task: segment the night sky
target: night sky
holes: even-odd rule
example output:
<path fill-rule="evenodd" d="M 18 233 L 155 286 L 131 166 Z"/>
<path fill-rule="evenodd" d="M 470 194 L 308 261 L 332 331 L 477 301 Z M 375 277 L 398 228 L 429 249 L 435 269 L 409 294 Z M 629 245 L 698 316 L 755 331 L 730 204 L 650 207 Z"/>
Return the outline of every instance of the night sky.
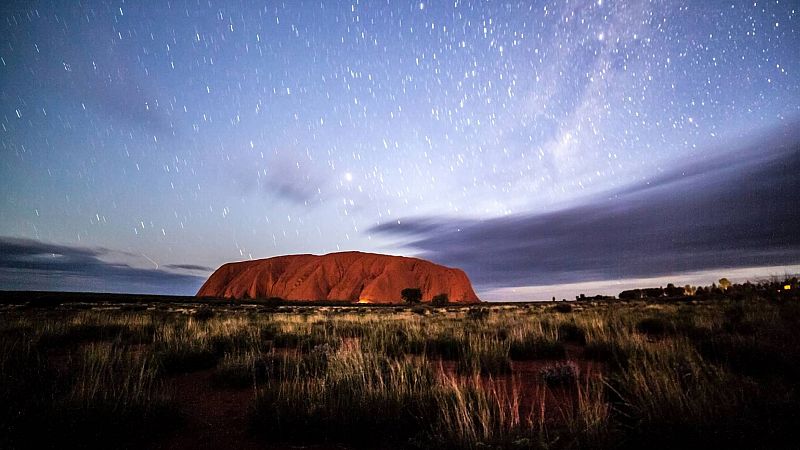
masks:
<path fill-rule="evenodd" d="M 204 2 L 5 1 L 0 8 L 0 289 L 42 289 L 193 294 L 210 272 L 224 262 L 286 254 L 356 250 L 418 256 L 465 269 L 484 298 L 551 297 L 530 287 L 575 284 L 590 293 L 620 280 L 684 281 L 708 272 L 706 284 L 733 271 L 741 276 L 774 275 L 800 268 L 800 180 L 800 1 L 490 1 Z"/>

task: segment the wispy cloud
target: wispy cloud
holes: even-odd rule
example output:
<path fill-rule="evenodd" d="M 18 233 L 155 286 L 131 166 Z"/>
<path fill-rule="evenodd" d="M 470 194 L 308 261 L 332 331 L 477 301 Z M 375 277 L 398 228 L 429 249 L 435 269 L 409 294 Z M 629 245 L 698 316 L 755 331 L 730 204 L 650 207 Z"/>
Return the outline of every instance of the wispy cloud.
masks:
<path fill-rule="evenodd" d="M 205 266 L 190 264 L 167 264 L 162 267 L 173 269 L 183 270 L 198 271 L 203 271 L 210 272 L 215 269 Z"/>
<path fill-rule="evenodd" d="M 5 237 L 0 237 L 0 289 L 15 290 L 49 290 L 171 294 L 194 295 L 204 281 L 204 277 L 179 273 L 169 270 L 143 269 L 124 264 L 108 262 L 101 259 L 115 253 L 108 249 L 71 246 L 46 243 L 36 240 Z M 211 270 L 203 266 L 187 265 L 167 265 L 166 268 L 192 270 Z"/>
<path fill-rule="evenodd" d="M 241 155 L 226 162 L 220 176 L 231 181 L 236 190 L 244 194 L 255 194 L 267 196 L 271 199 L 279 199 L 290 203 L 308 206 L 312 204 L 319 203 L 324 199 L 324 193 L 328 190 L 330 179 L 323 172 L 318 170 L 312 161 L 307 159 L 296 161 L 286 154 L 260 159 L 253 159 L 251 155 Z"/>

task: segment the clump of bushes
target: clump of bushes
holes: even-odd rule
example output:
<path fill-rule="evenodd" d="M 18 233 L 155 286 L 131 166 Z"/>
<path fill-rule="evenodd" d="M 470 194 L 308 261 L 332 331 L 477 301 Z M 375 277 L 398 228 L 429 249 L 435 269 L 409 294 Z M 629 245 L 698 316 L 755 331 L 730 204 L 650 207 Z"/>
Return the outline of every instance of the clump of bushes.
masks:
<path fill-rule="evenodd" d="M 800 363 L 798 359 L 800 352 L 787 352 L 787 345 L 768 338 L 761 339 L 750 336 L 722 335 L 698 342 L 696 345 L 701 355 L 708 360 L 723 363 L 735 373 L 761 379 L 780 376 L 800 377 Z"/>
<path fill-rule="evenodd" d="M 404 327 L 388 327 L 377 332 L 369 333 L 361 339 L 361 346 L 365 351 L 376 352 L 391 358 L 403 358 L 407 355 L 411 354 L 418 355 L 425 352 L 426 341 L 422 335 Z"/>
<path fill-rule="evenodd" d="M 511 373 L 511 361 L 505 352 L 488 349 L 483 349 L 475 351 L 469 351 L 458 360 L 457 369 L 459 373 L 470 374 L 495 375 L 499 375 Z"/>
<path fill-rule="evenodd" d="M 670 323 L 661 317 L 648 317 L 640 320 L 636 325 L 636 330 L 641 333 L 651 337 L 662 337 L 672 331 L 672 327 Z"/>
<path fill-rule="evenodd" d="M 565 302 L 562 302 L 553 307 L 554 312 L 555 311 L 561 313 L 569 313 L 573 311 L 573 309 L 571 305 Z"/>
<path fill-rule="evenodd" d="M 442 306 L 446 306 L 449 302 L 449 298 L 447 294 L 446 293 L 442 293 L 434 296 L 431 301 L 431 305 L 434 306 L 440 307 Z"/>
<path fill-rule="evenodd" d="M 128 330 L 125 326 L 117 324 L 104 324 L 104 325 L 85 323 L 67 323 L 65 324 L 57 325 L 47 329 L 39 335 L 38 344 L 44 347 L 65 347 L 83 343 L 103 341 L 110 341 L 115 339 Z"/>
<path fill-rule="evenodd" d="M 429 314 L 429 309 L 423 306 L 415 306 L 411 308 L 411 312 L 418 315 L 424 316 L 428 314 Z"/>
<path fill-rule="evenodd" d="M 232 355 L 226 355 L 219 363 L 212 377 L 212 383 L 217 387 L 242 388 L 253 385 L 256 381 L 256 361 Z"/>
<path fill-rule="evenodd" d="M 199 308 L 194 312 L 193 316 L 196 320 L 204 322 L 207 321 L 215 316 L 214 310 L 210 307 L 206 305 Z"/>
<path fill-rule="evenodd" d="M 291 332 L 280 332 L 272 338 L 273 345 L 277 348 L 295 348 L 301 351 L 307 351 L 318 345 L 320 345 L 327 342 L 326 339 L 320 336 L 312 335 L 302 335 Z"/>
<path fill-rule="evenodd" d="M 277 324 L 273 322 L 268 322 L 263 324 L 259 332 L 261 340 L 268 341 L 272 341 L 278 335 L 282 332 L 281 328 Z"/>
<path fill-rule="evenodd" d="M 485 308 L 478 307 L 474 307 L 469 309 L 466 316 L 469 319 L 477 321 L 482 321 L 487 319 L 489 315 L 489 310 Z"/>
<path fill-rule="evenodd" d="M 582 356 L 587 360 L 602 362 L 608 364 L 607 368 L 614 373 L 629 367 L 631 359 L 634 355 L 634 352 L 622 346 L 614 344 L 610 342 L 601 341 L 589 342 L 584 348 Z"/>
<path fill-rule="evenodd" d="M 213 353 L 219 356 L 229 353 L 246 350 L 252 346 L 251 338 L 246 330 L 236 330 L 238 331 L 228 334 L 217 334 L 208 338 L 208 345 Z"/>
<path fill-rule="evenodd" d="M 574 322 L 559 323 L 558 330 L 558 336 L 560 341 L 584 345 L 586 342 L 586 338 L 584 330 Z"/>
<path fill-rule="evenodd" d="M 406 303 L 411 304 L 417 304 L 421 302 L 422 298 L 422 291 L 418 288 L 406 288 L 401 291 L 401 297 Z"/>
<path fill-rule="evenodd" d="M 424 343 L 425 347 L 425 353 L 432 357 L 436 357 L 447 360 L 456 360 L 460 358 L 463 353 L 464 345 L 461 341 L 451 334 L 444 334 L 431 338 Z"/>
<path fill-rule="evenodd" d="M 362 337 L 368 335 L 370 330 L 368 324 L 363 324 L 355 322 L 338 322 L 335 326 L 335 331 L 338 336 L 344 338 L 349 338 Z M 358 312 L 361 314 L 361 311 Z"/>
<path fill-rule="evenodd" d="M 285 304 L 286 304 L 286 302 L 283 298 L 277 297 L 269 297 L 263 301 L 263 304 L 267 306 L 274 307 L 281 306 Z"/>
<path fill-rule="evenodd" d="M 156 358 L 162 373 L 167 374 L 173 374 L 188 373 L 212 368 L 216 366 L 218 359 L 218 355 L 214 353 L 211 349 L 199 346 L 190 346 L 183 348 L 178 348 L 166 349 L 156 353 Z"/>
<path fill-rule="evenodd" d="M 521 340 L 515 340 L 511 342 L 509 349 L 509 355 L 512 360 L 526 360 L 549 359 L 558 359 L 566 357 L 566 349 L 561 342 L 547 340 L 542 338 L 531 337 L 527 337 Z"/>

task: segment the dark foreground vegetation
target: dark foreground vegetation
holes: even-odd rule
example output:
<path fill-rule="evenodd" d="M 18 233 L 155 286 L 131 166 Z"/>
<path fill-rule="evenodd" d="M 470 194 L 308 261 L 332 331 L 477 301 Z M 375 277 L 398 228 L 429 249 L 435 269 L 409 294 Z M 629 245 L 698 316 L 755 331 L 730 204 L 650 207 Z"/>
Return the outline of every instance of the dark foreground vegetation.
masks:
<path fill-rule="evenodd" d="M 233 448 L 283 448 L 294 445 L 353 448 L 790 448 L 798 443 L 800 355 L 800 301 L 792 291 L 767 298 L 754 289 L 745 295 L 727 296 L 724 291 L 698 298 L 616 301 L 532 304 L 428 307 L 297 306 L 258 304 L 243 305 L 146 301 L 135 303 L 6 301 L 0 308 L 0 448 L 194 448 L 198 446 Z"/>

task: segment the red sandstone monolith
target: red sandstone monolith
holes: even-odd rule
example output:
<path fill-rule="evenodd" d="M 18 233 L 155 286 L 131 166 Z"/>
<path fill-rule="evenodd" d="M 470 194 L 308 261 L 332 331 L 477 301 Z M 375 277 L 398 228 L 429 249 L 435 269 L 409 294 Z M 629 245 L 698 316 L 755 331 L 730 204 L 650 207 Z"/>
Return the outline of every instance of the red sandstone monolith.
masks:
<path fill-rule="evenodd" d="M 342 252 L 318 256 L 309 254 L 281 256 L 265 259 L 224 264 L 212 274 L 196 295 L 202 297 L 217 297 L 234 299 L 279 297 L 285 300 L 333 300 L 368 303 L 402 303 L 401 290 L 408 288 L 421 289 L 423 302 L 430 302 L 433 297 L 445 293 L 451 303 L 476 303 L 480 301 L 474 292 L 467 276 L 462 270 L 450 268 L 415 258 L 356 252 Z"/>

